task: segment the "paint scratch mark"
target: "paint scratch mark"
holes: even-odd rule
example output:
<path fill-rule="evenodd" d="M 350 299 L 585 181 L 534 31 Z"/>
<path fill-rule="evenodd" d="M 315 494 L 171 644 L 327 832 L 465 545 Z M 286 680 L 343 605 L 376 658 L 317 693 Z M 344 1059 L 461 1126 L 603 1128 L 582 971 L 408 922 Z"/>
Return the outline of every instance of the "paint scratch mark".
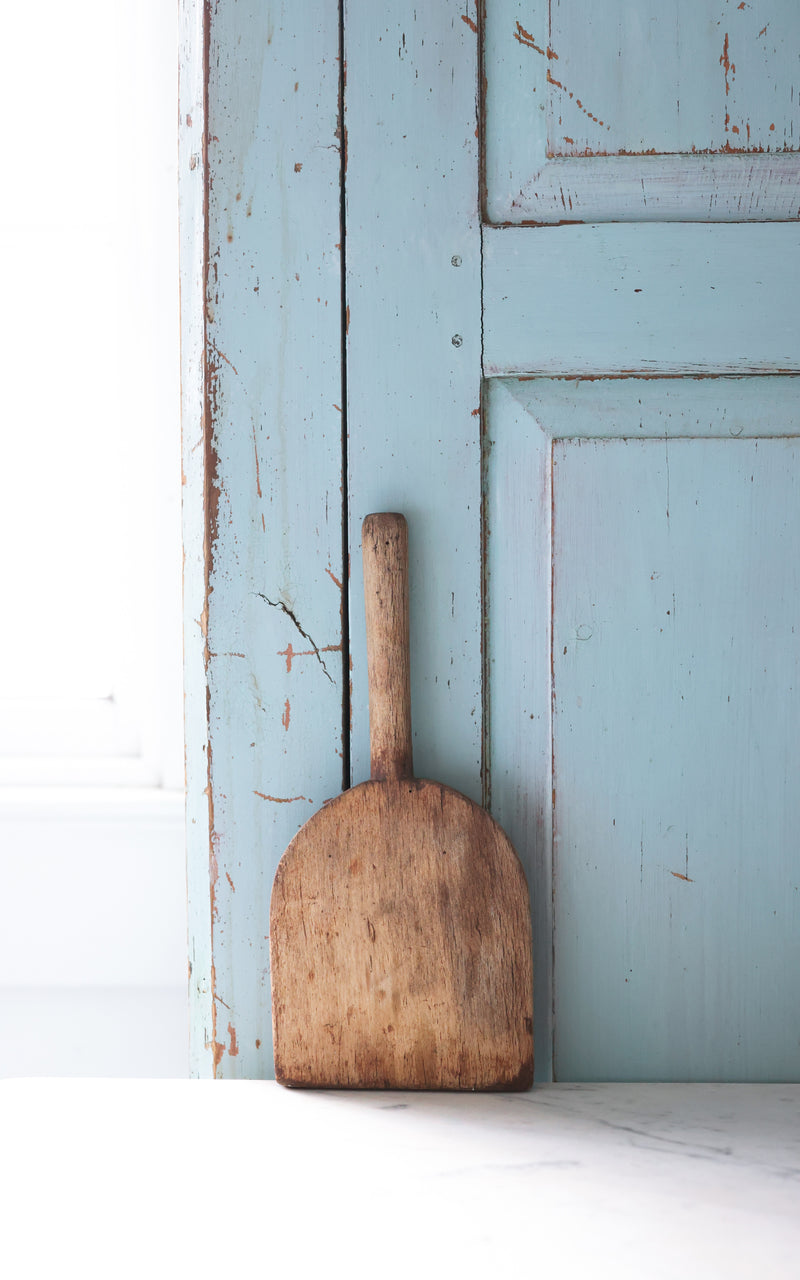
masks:
<path fill-rule="evenodd" d="M 466 15 L 461 15 L 461 19 L 473 32 L 477 34 L 477 26 L 473 19 Z"/>
<path fill-rule="evenodd" d="M 260 481 L 260 468 L 256 430 L 256 424 L 254 418 L 252 424 L 252 428 L 254 447 L 255 466 L 257 493 L 259 498 L 263 497 Z"/>
<path fill-rule="evenodd" d="M 281 600 L 273 601 L 260 592 L 253 593 L 264 600 L 270 607 L 280 609 L 291 621 L 302 636 L 311 646 L 312 651 L 317 658 L 326 676 L 332 684 L 336 683 L 328 670 L 319 648 L 308 633 L 300 625 L 293 611 Z"/>
<path fill-rule="evenodd" d="M 237 1042 L 236 1033 L 233 1026 L 229 1021 L 228 1026 L 230 1041 L 229 1055 L 232 1057 L 238 1056 L 239 1050 Z"/>
<path fill-rule="evenodd" d="M 282 804 L 300 801 L 306 801 L 307 799 L 304 795 L 300 795 L 292 797 L 278 797 L 255 790 L 254 789 L 253 794 L 267 801 Z M 308 803 L 313 803 L 313 801 L 308 800 Z"/>
<path fill-rule="evenodd" d="M 209 345 L 216 355 L 226 363 L 233 371 L 238 378 L 238 371 L 229 358 L 212 342 Z"/>
<path fill-rule="evenodd" d="M 675 877 L 685 882 L 694 882 L 693 879 L 682 873 L 671 871 L 670 874 Z"/>
<path fill-rule="evenodd" d="M 217 851 L 218 835 L 215 831 L 211 838 L 209 857 L 209 873 L 212 922 L 218 919 L 218 913 L 219 909 L 216 900 L 216 887 L 219 877 L 219 871 Z"/>
<path fill-rule="evenodd" d="M 225 875 L 230 887 L 233 892 L 235 892 L 235 886 L 230 875 L 226 869 Z"/>
<path fill-rule="evenodd" d="M 293 661 L 296 657 L 307 656 L 316 656 L 320 653 L 331 652 L 340 652 L 342 647 L 341 644 L 325 646 L 318 650 L 314 649 L 302 651 L 298 651 L 294 650 L 290 642 L 286 649 L 278 652 L 278 656 L 286 657 L 286 672 L 291 674 Z"/>
<path fill-rule="evenodd" d="M 285 730 L 288 731 L 290 723 L 290 716 L 291 712 L 289 699 L 287 698 L 285 702 L 284 712 L 281 718 L 281 722 Z"/>
<path fill-rule="evenodd" d="M 724 71 L 725 91 L 726 100 L 730 92 L 731 84 L 735 75 L 735 64 L 731 62 L 730 58 L 729 43 L 729 36 L 727 31 L 724 36 L 723 47 L 723 51 L 719 59 L 719 62 Z M 729 132 L 730 116 L 726 108 L 725 121 L 725 133 Z M 738 128 L 734 127 L 734 131 L 738 133 Z"/>
<path fill-rule="evenodd" d="M 531 33 L 524 29 L 519 21 L 517 21 L 514 37 L 519 43 L 550 59 L 554 59 L 558 60 L 558 56 L 550 46 L 545 49 L 541 48 L 536 42 Z"/>
<path fill-rule="evenodd" d="M 331 570 L 330 568 L 326 568 L 326 572 L 333 582 L 340 591 L 342 588 L 342 584 L 340 580 L 338 580 Z"/>
<path fill-rule="evenodd" d="M 605 125 L 605 122 L 592 113 L 561 81 L 552 76 L 549 66 L 546 73 L 547 82 L 562 90 L 588 118 L 610 131 L 610 125 Z"/>
<path fill-rule="evenodd" d="M 514 38 L 523 46 L 531 49 L 548 60 L 558 60 L 558 54 L 548 45 L 545 49 L 538 45 L 532 35 L 517 20 Z M 574 93 L 563 83 L 552 75 L 548 65 L 546 76 L 547 82 L 558 88 L 569 97 L 582 112 L 590 119 L 608 131 L 612 128 L 590 111 Z M 565 137 L 565 141 L 572 143 L 572 139 Z"/>

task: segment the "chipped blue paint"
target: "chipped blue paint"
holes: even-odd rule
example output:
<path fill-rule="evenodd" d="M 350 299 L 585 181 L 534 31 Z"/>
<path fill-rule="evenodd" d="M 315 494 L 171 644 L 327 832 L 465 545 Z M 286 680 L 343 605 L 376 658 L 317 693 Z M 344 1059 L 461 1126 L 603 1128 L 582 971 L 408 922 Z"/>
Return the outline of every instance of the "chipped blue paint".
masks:
<path fill-rule="evenodd" d="M 797 735 L 800 651 L 797 643 L 800 413 L 792 378 L 495 381 L 489 389 L 487 475 L 491 774 L 493 810 L 517 844 L 534 890 L 537 1072 L 563 1079 L 779 1080 L 800 1078 L 800 1010 L 794 976 L 800 963 L 800 881 Z"/>
<path fill-rule="evenodd" d="M 484 47 L 486 126 L 486 214 L 493 223 L 756 221 L 793 219 L 800 213 L 800 98 L 797 92 L 798 11 L 794 0 L 759 0 L 735 5 L 726 0 L 674 0 L 670 3 L 632 6 L 624 0 L 604 0 L 591 6 L 544 0 L 490 0 L 486 7 Z"/>
<path fill-rule="evenodd" d="M 535 924 L 537 1078 L 798 1078 L 797 955 L 795 688 L 797 396 L 800 255 L 795 67 L 798 8 L 780 0 L 737 6 L 709 0 L 702 36 L 686 39 L 688 0 L 659 5 L 658 15 L 610 2 L 588 15 L 572 4 L 486 0 L 483 189 L 478 142 L 479 16 L 473 5 L 345 2 L 346 84 L 339 85 L 339 7 L 183 0 L 182 132 L 187 715 L 193 1070 L 225 1076 L 270 1075 L 266 910 L 275 861 L 302 819 L 342 785 L 342 716 L 352 678 L 352 780 L 369 773 L 359 527 L 368 510 L 403 509 L 411 523 L 413 703 L 417 768 L 479 798 L 482 786 L 529 868 Z M 644 73 L 627 65 L 676 25 L 671 51 Z M 669 108 L 686 64 L 707 75 Z M 342 252 L 346 293 L 346 404 L 342 402 Z M 346 143 L 345 236 L 340 225 L 340 137 Z M 342 474 L 341 409 L 347 410 L 347 475 Z M 351 564 L 342 565 L 342 520 L 346 520 Z"/>
<path fill-rule="evenodd" d="M 358 782 L 369 776 L 365 643 L 360 552 L 360 522 L 370 510 L 401 510 L 408 517 L 411 577 L 411 656 L 415 773 L 447 782 L 478 801 L 481 796 L 480 360 L 481 356 L 477 114 L 478 54 L 475 4 L 414 5 L 402 0 L 376 5 L 368 0 L 347 0 L 347 198 L 348 404 L 353 687 L 353 779 Z"/>
<path fill-rule="evenodd" d="M 336 5 L 282 5 L 248 0 L 210 5 L 187 0 L 183 6 L 182 178 L 184 195 L 184 435 L 186 575 L 186 674 L 192 1056 L 194 1073 L 229 1078 L 272 1074 L 268 928 L 269 895 L 276 862 L 300 823 L 342 786 L 342 568 L 338 14 Z"/>

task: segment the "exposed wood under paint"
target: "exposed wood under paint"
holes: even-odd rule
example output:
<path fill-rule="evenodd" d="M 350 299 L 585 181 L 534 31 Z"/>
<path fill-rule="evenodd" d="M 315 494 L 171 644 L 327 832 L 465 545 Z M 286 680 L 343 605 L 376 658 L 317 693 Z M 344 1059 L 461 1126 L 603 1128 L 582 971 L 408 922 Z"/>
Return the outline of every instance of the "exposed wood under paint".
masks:
<path fill-rule="evenodd" d="M 186 582 L 186 655 L 188 854 L 192 972 L 192 1070 L 227 1077 L 272 1074 L 268 931 L 269 894 L 277 859 L 309 810 L 340 790 L 342 771 L 342 514 L 340 204 L 338 7 L 229 4 L 185 0 L 183 65 L 184 423 Z"/>
<path fill-rule="evenodd" d="M 796 220 L 800 215 L 800 102 L 797 59 L 798 13 L 794 0 L 759 0 L 733 8 L 722 0 L 642 6 L 635 11 L 623 0 L 593 7 L 528 0 L 523 13 L 514 0 L 488 0 L 484 34 L 486 173 L 485 214 L 492 224 L 679 221 L 730 222 Z"/>

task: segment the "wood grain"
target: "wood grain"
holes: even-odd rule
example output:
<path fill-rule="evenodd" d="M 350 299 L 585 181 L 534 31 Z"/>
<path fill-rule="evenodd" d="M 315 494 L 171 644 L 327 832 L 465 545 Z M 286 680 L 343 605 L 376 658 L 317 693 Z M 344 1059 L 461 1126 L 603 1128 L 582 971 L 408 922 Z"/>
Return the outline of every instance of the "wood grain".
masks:
<path fill-rule="evenodd" d="M 291 843 L 279 866 L 272 893 L 270 929 L 276 1078 L 286 1085 L 410 1089 L 525 1089 L 533 1077 L 531 929 L 527 885 L 520 863 L 507 837 L 486 811 L 448 786 L 411 777 L 408 647 L 407 532 L 400 515 L 367 516 L 364 533 L 373 764 L 377 776 L 345 793 L 311 818 Z"/>
<path fill-rule="evenodd" d="M 362 534 L 369 687 L 371 776 L 376 780 L 410 777 L 413 772 L 409 646 L 408 535 L 405 517 L 392 513 L 377 513 L 365 517 Z"/>

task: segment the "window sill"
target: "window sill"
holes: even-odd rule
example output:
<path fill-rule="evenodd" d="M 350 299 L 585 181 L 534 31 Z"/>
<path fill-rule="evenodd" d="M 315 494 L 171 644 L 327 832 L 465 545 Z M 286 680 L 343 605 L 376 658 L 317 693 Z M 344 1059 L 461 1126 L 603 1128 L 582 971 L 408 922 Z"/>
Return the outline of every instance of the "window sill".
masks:
<path fill-rule="evenodd" d="M 138 823 L 154 823 L 175 827 L 184 825 L 184 791 L 147 787 L 0 786 L 0 821 L 30 821 Z"/>

